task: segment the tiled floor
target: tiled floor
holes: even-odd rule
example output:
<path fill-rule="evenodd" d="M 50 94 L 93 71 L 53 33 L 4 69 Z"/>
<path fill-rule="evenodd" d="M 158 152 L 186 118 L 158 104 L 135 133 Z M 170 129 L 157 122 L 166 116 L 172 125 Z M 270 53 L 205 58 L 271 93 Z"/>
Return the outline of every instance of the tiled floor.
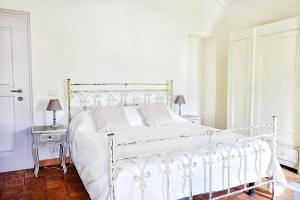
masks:
<path fill-rule="evenodd" d="M 62 171 L 55 169 L 51 169 L 41 168 L 39 173 L 39 177 L 35 178 L 33 174 L 33 170 L 23 170 L 14 172 L 4 173 L 0 174 L 0 200 L 19 200 L 23 199 L 30 200 L 41 200 L 45 199 L 52 200 L 79 200 L 90 199 L 74 167 L 73 166 L 68 168 L 68 172 L 65 176 Z"/>
<path fill-rule="evenodd" d="M 50 200 L 83 200 L 90 199 L 78 175 L 74 166 L 68 167 L 68 173 L 64 175 L 62 172 L 56 169 L 48 168 L 40 168 L 39 178 L 35 178 L 33 174 L 33 170 L 24 170 L 12 172 L 4 173 L 0 173 L 0 200 L 20 200 L 24 199 L 29 200 L 41 200 L 45 199 Z M 234 200 L 266 200 L 271 199 L 271 195 L 268 193 L 259 190 L 254 197 L 250 197 L 244 193 L 237 196 L 232 197 L 227 199 Z M 293 191 L 286 190 L 279 199 L 283 200 L 292 200 Z M 300 177 L 294 173 L 287 170 L 284 170 L 286 176 L 288 180 L 300 179 Z M 194 199 L 197 200 L 203 200 L 208 198 L 201 196 L 199 196 Z"/>

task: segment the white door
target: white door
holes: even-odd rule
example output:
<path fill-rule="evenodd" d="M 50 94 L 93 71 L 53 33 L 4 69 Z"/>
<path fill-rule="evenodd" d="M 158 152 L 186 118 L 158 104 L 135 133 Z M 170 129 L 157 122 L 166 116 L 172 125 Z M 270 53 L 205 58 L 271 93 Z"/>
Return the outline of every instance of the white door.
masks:
<path fill-rule="evenodd" d="M 0 10 L 0 172 L 9 171 L 20 169 L 29 168 L 33 166 L 31 143 L 31 120 L 31 96 L 30 69 L 29 26 L 29 15 L 25 12 L 17 12 L 2 10 Z"/>
<path fill-rule="evenodd" d="M 297 80 L 299 79 L 297 62 L 298 52 L 300 50 L 299 45 L 299 40 L 300 30 L 292 30 L 283 32 L 257 36 L 256 63 L 255 89 L 254 114 L 254 124 L 261 124 L 271 122 L 271 115 L 275 115 L 279 117 L 278 124 L 279 130 L 278 139 L 281 143 L 292 144 L 295 142 L 293 136 L 295 124 L 295 118 L 297 90 Z"/>
<path fill-rule="evenodd" d="M 233 34 L 238 36 L 232 40 L 231 38 L 229 45 L 229 59 L 228 82 L 228 100 L 227 128 L 231 129 L 234 128 L 239 128 L 246 127 L 251 125 L 251 105 L 252 83 L 252 75 L 253 71 L 252 62 L 253 52 L 252 54 L 253 39 L 251 36 L 253 31 L 247 31 L 247 37 L 240 37 L 240 33 Z"/>

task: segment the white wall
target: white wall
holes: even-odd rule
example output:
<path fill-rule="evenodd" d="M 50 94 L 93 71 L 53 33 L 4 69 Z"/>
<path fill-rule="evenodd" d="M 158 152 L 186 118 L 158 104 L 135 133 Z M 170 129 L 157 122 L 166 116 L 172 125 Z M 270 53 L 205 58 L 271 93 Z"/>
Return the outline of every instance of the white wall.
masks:
<path fill-rule="evenodd" d="M 203 67 L 202 63 L 203 57 L 202 52 L 203 54 L 203 36 L 195 35 L 189 35 L 188 40 L 188 55 L 187 78 L 187 85 L 186 92 L 187 90 L 186 100 L 187 104 L 181 106 L 183 111 L 182 114 L 188 114 L 199 115 L 201 112 L 201 94 L 203 81 L 201 78 L 201 68 Z"/>
<path fill-rule="evenodd" d="M 203 40 L 203 51 L 202 58 L 203 56 L 203 61 L 201 69 L 201 77 L 200 77 L 202 85 L 201 86 L 201 107 L 202 123 L 205 125 L 213 127 L 215 126 L 215 116 L 216 94 L 216 70 L 217 58 L 216 53 L 217 45 L 216 47 L 217 41 L 213 38 L 207 38 Z"/>
<path fill-rule="evenodd" d="M 211 36 L 210 39 L 215 41 L 215 48 L 213 53 L 215 61 L 208 61 L 208 63 L 215 62 L 215 72 L 214 77 L 211 77 L 210 80 L 214 80 L 215 88 L 215 95 L 209 97 L 214 103 L 213 116 L 214 114 L 214 127 L 220 128 L 222 129 L 226 128 L 226 112 L 227 92 L 226 88 L 227 82 L 227 54 L 228 32 L 228 17 L 225 12 L 221 18 L 217 21 Z"/>
<path fill-rule="evenodd" d="M 225 129 L 226 119 L 227 61 L 227 40 L 229 31 L 241 29 L 263 24 L 294 16 L 300 15 L 300 0 L 247 0 L 231 5 L 226 11 L 213 0 L 109 0 L 0 0 L 0 8 L 23 10 L 31 12 L 33 96 L 34 125 L 51 124 L 51 113 L 45 111 L 49 96 L 49 91 L 60 98 L 66 108 L 65 78 L 71 78 L 75 81 L 84 82 L 128 81 L 133 82 L 164 82 L 168 79 L 174 79 L 175 94 L 184 94 L 188 102 L 183 108 L 183 113 L 201 113 L 205 124 Z M 58 112 L 58 120 L 61 124 L 66 122 L 66 109 L 62 112 Z"/>
<path fill-rule="evenodd" d="M 185 1 L 177 0 L 88 0 L 0 0 L 0 7 L 9 9 L 26 10 L 31 12 L 33 91 L 34 121 L 35 125 L 51 123 L 51 113 L 45 112 L 50 90 L 55 92 L 60 98 L 65 106 L 65 78 L 71 78 L 75 81 L 95 81 L 99 82 L 112 81 L 125 81 L 164 82 L 168 79 L 175 79 L 175 94 L 184 94 L 189 102 L 183 108 L 183 112 L 202 113 L 204 121 L 219 128 L 225 128 L 226 121 L 227 59 L 227 38 L 229 31 L 240 29 L 271 22 L 290 17 L 300 15 L 300 0 L 250 0 L 238 1 L 226 10 L 226 15 L 223 15 L 225 10 L 213 0 L 189 0 Z M 190 35 L 209 36 L 210 42 L 198 41 L 200 46 L 206 44 L 198 49 L 196 42 L 191 45 Z M 59 122 L 66 122 L 65 110 L 58 113 Z M 210 71 L 210 77 L 201 77 L 201 69 Z M 199 96 L 201 91 L 210 93 L 204 97 Z M 198 99 L 204 101 L 197 106 Z M 199 58 L 195 57 L 196 51 L 199 53 Z M 205 102 L 209 102 L 209 107 L 205 106 Z M 199 86 L 197 80 L 201 80 Z M 200 110 L 205 107 L 206 111 Z M 205 52 L 211 55 L 206 56 Z M 200 72 L 196 71 L 200 68 Z"/>
<path fill-rule="evenodd" d="M 33 91 L 34 125 L 51 124 L 51 113 L 46 113 L 45 110 L 49 96 L 49 91 L 60 98 L 66 109 L 65 94 L 65 79 L 70 78 L 78 82 L 107 82 L 129 81 L 134 82 L 164 82 L 168 79 L 174 79 L 175 87 L 175 94 L 181 94 L 188 95 L 189 77 L 190 77 L 188 68 L 189 62 L 188 47 L 189 43 L 188 34 L 209 35 L 216 20 L 222 11 L 221 7 L 212 0 L 191 0 L 187 1 L 175 0 L 91 0 L 87 1 L 83 0 L 0 0 L 0 8 L 23 10 L 31 12 L 31 20 Z M 58 121 L 61 123 L 66 121 L 66 114 L 58 111 Z M 200 93 L 199 87 L 195 85 L 193 93 Z M 194 109 L 187 104 L 186 109 L 199 111 L 198 107 Z M 193 102 L 193 97 L 186 97 Z"/>
<path fill-rule="evenodd" d="M 77 82 L 164 82 L 168 79 L 174 79 L 175 94 L 184 94 L 188 102 L 183 108 L 183 113 L 190 112 L 197 115 L 200 111 L 200 73 L 198 73 L 201 61 L 197 56 L 198 52 L 197 42 L 192 45 L 188 35 L 210 35 L 223 10 L 215 1 L 207 0 L 87 0 L 0 0 L 0 8 L 29 11 L 31 15 L 31 34 L 33 98 L 34 125 L 51 124 L 51 113 L 45 111 L 50 96 L 59 96 L 65 110 L 57 113 L 58 123 L 67 123 L 65 79 L 70 78 Z M 49 157 L 45 153 L 42 157 Z"/>

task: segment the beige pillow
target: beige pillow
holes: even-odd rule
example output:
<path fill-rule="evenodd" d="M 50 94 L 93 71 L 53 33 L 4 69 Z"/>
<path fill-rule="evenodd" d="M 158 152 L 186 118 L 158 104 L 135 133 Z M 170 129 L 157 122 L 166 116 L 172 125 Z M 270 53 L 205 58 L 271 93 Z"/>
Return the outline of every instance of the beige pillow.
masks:
<path fill-rule="evenodd" d="M 153 126 L 151 127 L 166 125 L 174 122 L 166 107 L 163 103 L 151 103 L 149 104 L 145 104 L 140 106 L 140 111 L 144 119 L 144 122 L 149 126 Z"/>
<path fill-rule="evenodd" d="M 128 120 L 127 120 L 123 106 L 119 105 L 106 105 L 108 106 L 103 106 L 96 108 L 92 109 L 92 113 L 93 113 L 95 120 L 96 128 L 99 130 L 103 131 L 107 131 L 120 130 L 128 128 L 129 126 Z"/>

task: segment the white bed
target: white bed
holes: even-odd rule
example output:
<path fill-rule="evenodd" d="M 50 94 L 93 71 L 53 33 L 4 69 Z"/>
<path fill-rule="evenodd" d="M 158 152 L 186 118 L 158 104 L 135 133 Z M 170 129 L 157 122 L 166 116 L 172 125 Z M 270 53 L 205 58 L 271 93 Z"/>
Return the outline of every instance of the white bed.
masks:
<path fill-rule="evenodd" d="M 145 199 L 170 200 L 186 198 L 192 199 L 193 195 L 208 193 L 209 199 L 219 199 L 268 184 L 272 184 L 273 200 L 279 195 L 282 188 L 277 187 L 277 182 L 285 183 L 285 179 L 277 160 L 276 150 L 277 138 L 276 134 L 277 124 L 277 118 L 273 117 L 272 124 L 255 127 L 248 127 L 246 131 L 248 135 L 242 135 L 229 131 L 223 131 L 193 124 L 179 117 L 169 109 L 167 112 L 171 122 L 163 126 L 150 127 L 145 125 L 145 114 L 142 119 L 136 112 L 134 105 L 150 104 L 160 102 L 172 109 L 173 99 L 173 81 L 169 80 L 165 83 L 71 83 L 71 79 L 67 79 L 69 128 L 69 139 L 72 159 L 79 174 L 92 200 L 141 200 Z M 99 120 L 94 120 L 94 116 L 88 108 L 102 106 L 105 105 L 120 105 L 124 106 L 126 117 L 130 126 L 122 130 L 106 132 L 99 131 Z M 215 197 L 213 191 L 227 190 L 227 194 Z M 242 189 L 232 191 L 231 187 L 243 185 Z M 248 183 L 257 182 L 252 186 L 248 186 Z M 113 114 L 117 118 L 122 115 Z"/>
<path fill-rule="evenodd" d="M 129 143 L 133 141 L 139 141 L 166 138 L 185 135 L 196 135 L 198 136 L 183 138 L 178 143 L 178 140 L 165 140 L 152 143 L 121 146 L 115 149 L 115 157 L 124 157 L 150 153 L 160 152 L 173 149 L 193 149 L 193 151 L 187 150 L 179 154 L 172 154 L 169 160 L 164 157 L 146 158 L 142 158 L 123 162 L 118 164 L 116 171 L 115 190 L 115 199 L 120 200 L 136 200 L 145 199 L 167 199 L 165 189 L 166 189 L 165 164 L 163 161 L 173 161 L 170 165 L 169 182 L 170 195 L 168 199 L 179 199 L 189 196 L 189 189 L 188 172 L 189 168 L 185 165 L 188 161 L 187 157 L 194 155 L 192 161 L 193 187 L 193 195 L 209 193 L 209 185 L 208 155 L 204 153 L 195 153 L 193 152 L 197 146 L 210 143 L 208 135 L 197 135 L 201 132 L 208 130 L 216 131 L 216 129 L 196 125 L 172 115 L 174 123 L 161 127 L 133 126 L 127 130 L 115 131 L 114 143 Z M 83 111 L 75 115 L 70 126 L 70 141 L 72 158 L 78 172 L 92 200 L 105 200 L 109 198 L 110 189 L 109 178 L 109 150 L 107 133 L 96 131 L 95 125 L 90 111 Z M 271 148 L 268 143 L 263 141 L 259 142 L 256 141 L 249 145 L 247 163 L 247 173 L 244 177 L 245 161 L 241 155 L 244 152 L 241 146 L 233 144 L 228 144 L 228 148 L 221 144 L 219 149 L 215 149 L 215 155 L 213 155 L 212 183 L 211 190 L 218 191 L 228 189 L 228 184 L 232 187 L 243 185 L 245 181 L 245 176 L 247 183 L 259 181 L 260 177 L 273 177 L 273 169 Z M 213 133 L 211 142 L 215 143 L 225 141 L 230 141 L 243 138 L 244 136 L 238 134 L 221 131 L 218 133 Z M 283 174 L 281 170 L 277 170 L 277 181 L 285 182 Z M 262 145 L 262 152 L 258 153 L 260 142 Z M 227 166 L 231 168 L 229 175 L 228 173 Z M 226 151 L 233 150 L 230 154 Z M 141 193 L 142 189 L 144 194 Z"/>

